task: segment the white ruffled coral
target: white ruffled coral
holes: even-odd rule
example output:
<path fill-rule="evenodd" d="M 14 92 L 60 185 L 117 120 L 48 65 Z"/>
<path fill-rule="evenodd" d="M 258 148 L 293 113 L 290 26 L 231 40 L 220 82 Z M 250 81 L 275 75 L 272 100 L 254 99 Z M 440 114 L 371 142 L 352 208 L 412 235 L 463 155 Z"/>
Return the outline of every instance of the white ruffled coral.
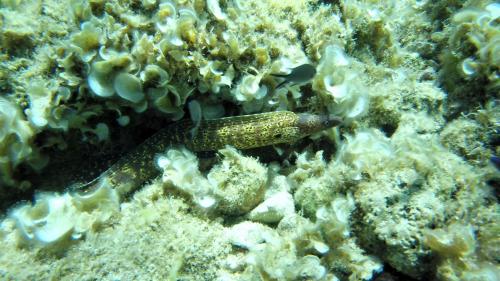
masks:
<path fill-rule="evenodd" d="M 162 180 L 165 185 L 174 187 L 191 196 L 198 205 L 203 208 L 208 208 L 213 207 L 215 203 L 215 199 L 212 195 L 212 187 L 205 177 L 200 172 L 198 168 L 198 160 L 194 154 L 185 148 L 183 147 L 178 149 L 169 149 L 166 154 L 158 157 L 157 162 L 158 167 L 163 170 Z"/>
<path fill-rule="evenodd" d="M 352 166 L 358 174 L 363 171 L 368 172 L 375 169 L 387 161 L 395 157 L 395 151 L 391 144 L 389 139 L 385 137 L 382 133 L 374 129 L 359 130 L 354 136 L 346 135 L 346 141 L 341 146 L 337 155 L 337 161 L 340 163 L 344 163 Z"/>
<path fill-rule="evenodd" d="M 90 88 L 95 95 L 106 98 L 115 95 L 114 82 L 115 78 L 120 69 L 123 69 L 129 65 L 132 60 L 132 57 L 126 53 L 117 52 L 114 50 L 101 47 L 99 51 L 99 56 L 102 60 L 92 63 L 89 75 L 87 81 Z"/>
<path fill-rule="evenodd" d="M 183 42 L 180 36 L 178 28 L 177 13 L 176 5 L 168 1 L 160 4 L 159 9 L 157 13 L 158 22 L 156 24 L 158 30 L 164 34 L 165 40 L 169 45 L 173 47 L 177 47 L 182 46 Z"/>
<path fill-rule="evenodd" d="M 42 246 L 66 246 L 68 241 L 79 239 L 87 232 L 98 225 L 107 221 L 119 208 L 119 197 L 115 190 L 107 186 L 102 186 L 92 192 L 83 195 L 66 193 L 61 195 L 49 193 L 40 194 L 36 199 L 34 205 L 26 204 L 15 208 L 11 213 L 9 218 L 15 221 L 21 244 L 22 243 L 34 244 Z"/>
<path fill-rule="evenodd" d="M 97 48 L 101 45 L 105 43 L 105 37 L 102 28 L 98 26 L 97 18 L 94 18 L 89 21 L 81 23 L 81 31 L 76 33 L 71 36 L 72 48 L 82 57 L 83 61 L 87 62 L 93 59 L 97 53 Z"/>
<path fill-rule="evenodd" d="M 225 20 L 227 16 L 226 14 L 222 12 L 222 8 L 221 10 L 219 3 L 219 0 L 207 0 L 207 7 L 210 13 L 218 20 Z"/>
<path fill-rule="evenodd" d="M 162 180 L 166 186 L 175 188 L 191 196 L 196 204 L 204 209 L 215 207 L 219 212 L 234 215 L 242 214 L 248 212 L 263 200 L 265 184 L 267 179 L 267 170 L 255 159 L 241 155 L 235 148 L 228 147 L 219 151 L 224 157 L 221 163 L 213 167 L 206 177 L 202 175 L 198 168 L 198 161 L 195 155 L 184 147 L 167 150 L 166 155 L 161 155 L 157 160 L 157 164 L 163 171 L 163 175 Z"/>
<path fill-rule="evenodd" d="M 254 221 L 257 221 L 265 223 L 276 223 L 286 216 L 294 214 L 295 208 L 293 198 L 291 194 L 285 191 L 281 191 L 272 195 L 260 204 L 249 213 L 249 218 Z"/>
<path fill-rule="evenodd" d="M 53 106 L 52 101 L 52 94 L 45 86 L 41 81 L 37 81 L 28 87 L 27 92 L 31 100 L 30 104 L 31 104 L 30 108 L 26 110 L 26 115 L 28 116 L 28 120 L 36 127 L 43 127 L 47 125 L 51 107 Z"/>
<path fill-rule="evenodd" d="M 500 48 L 498 47 L 500 43 L 500 33 L 495 23 L 500 17 L 500 3 L 492 3 L 482 8 L 467 8 L 455 14 L 452 18 L 453 23 L 457 25 L 455 32 L 450 38 L 450 44 L 459 48 L 463 45 L 465 40 L 474 45 L 477 51 L 474 56 L 470 56 L 462 60 L 460 69 L 464 77 L 468 78 L 480 75 L 485 75 L 492 83 L 498 83 L 499 77 L 494 71 L 489 69 L 500 66 Z"/>
<path fill-rule="evenodd" d="M 12 183 L 11 172 L 18 164 L 30 157 L 33 150 L 30 143 L 34 135 L 34 131 L 29 124 L 29 122 L 22 116 L 21 111 L 18 107 L 7 99 L 0 96 L 0 182 Z"/>
<path fill-rule="evenodd" d="M 436 254 L 441 258 L 438 262 L 437 275 L 440 280 L 468 280 L 466 281 L 481 280 L 490 281 L 497 280 L 500 276 L 500 269 L 492 263 L 485 261 L 480 261 L 479 255 L 475 252 L 478 247 L 478 242 L 474 233 L 474 228 L 470 225 L 463 225 L 459 223 L 452 223 L 445 228 L 435 229 L 428 229 L 424 231 L 424 243 Z M 485 247 L 496 247 L 493 245 L 488 245 Z"/>
<path fill-rule="evenodd" d="M 318 209 L 316 212 L 317 223 L 323 228 L 327 237 L 331 241 L 336 241 L 340 239 L 346 238 L 350 235 L 349 222 L 350 216 L 355 207 L 353 197 L 349 195 L 350 196 L 344 197 L 337 197 L 331 202 L 329 206 L 324 206 Z"/>
<path fill-rule="evenodd" d="M 227 230 L 227 234 L 230 244 L 250 251 L 245 259 L 245 263 L 252 269 L 245 271 L 244 276 L 253 280 L 251 276 L 255 277 L 265 275 L 276 280 L 295 280 L 299 279 L 316 280 L 322 280 L 326 276 L 327 270 L 322 264 L 319 257 L 311 255 L 301 255 L 293 244 L 293 241 L 285 237 L 280 236 L 275 230 L 260 224 L 245 221 L 234 226 Z"/>
<path fill-rule="evenodd" d="M 204 66 L 200 67 L 199 72 L 203 79 L 198 87 L 201 92 L 206 92 L 209 88 L 212 93 L 219 93 L 222 87 L 231 87 L 232 83 L 235 73 L 234 67 L 232 65 L 227 68 L 225 72 L 220 69 L 221 61 L 210 61 Z"/>
<path fill-rule="evenodd" d="M 255 75 L 251 74 L 247 74 L 237 83 L 237 87 L 231 90 L 232 95 L 237 101 L 241 103 L 243 107 L 243 111 L 247 113 L 253 113 L 261 110 L 264 105 L 264 99 L 268 93 L 268 89 L 266 85 L 261 85 L 261 81 L 264 76 L 264 73 L 259 73 Z"/>
<path fill-rule="evenodd" d="M 325 48 L 324 54 L 318 67 L 318 72 L 313 81 L 313 89 L 317 91 L 327 107 L 329 112 L 342 117 L 347 120 L 355 119 L 364 115 L 368 109 L 368 96 L 367 92 L 362 85 L 358 77 L 361 74 L 352 67 L 352 59 L 347 56 L 341 48 L 335 45 L 330 45 Z"/>
<path fill-rule="evenodd" d="M 236 99 L 241 102 L 244 102 L 262 99 L 267 93 L 267 87 L 264 85 L 260 86 L 260 82 L 263 77 L 263 74 L 254 75 L 248 74 L 243 77 L 233 93 Z"/>

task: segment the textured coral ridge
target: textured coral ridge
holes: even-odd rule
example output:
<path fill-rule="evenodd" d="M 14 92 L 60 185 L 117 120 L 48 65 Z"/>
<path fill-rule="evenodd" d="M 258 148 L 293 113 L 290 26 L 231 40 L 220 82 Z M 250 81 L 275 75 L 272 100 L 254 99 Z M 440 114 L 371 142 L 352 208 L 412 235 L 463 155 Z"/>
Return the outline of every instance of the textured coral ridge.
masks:
<path fill-rule="evenodd" d="M 308 105 L 303 111 L 320 107 L 319 101 L 303 101 L 298 86 L 291 88 L 293 96 L 284 88 L 274 92 L 273 88 L 278 82 L 269 73 L 287 73 L 291 68 L 312 60 L 318 61 L 325 46 L 333 44 L 344 45 L 343 41 L 331 35 L 344 33 L 338 18 L 326 16 L 329 9 L 321 8 L 315 13 L 329 20 L 320 24 L 307 17 L 290 17 L 299 13 L 308 14 L 308 1 L 281 3 L 274 1 L 267 3 L 244 1 L 153 1 L 69 1 L 65 3 L 34 1 L 3 1 L 2 14 L 0 85 L 10 107 L 19 107 L 24 116 L 16 124 L 11 121 L 17 109 L 2 110 L 1 120 L 21 133 L 7 131 L 0 136 L 2 140 L 0 175 L 3 183 L 8 186 L 28 188 L 29 182 L 15 177 L 18 166 L 25 163 L 24 169 L 41 170 L 47 162 L 47 155 L 39 153 L 40 149 L 49 150 L 63 150 L 69 145 L 66 141 L 70 135 L 94 146 L 109 142 L 110 136 L 122 127 L 138 127 L 155 119 L 167 122 L 183 118 L 186 100 L 191 97 L 199 102 L 205 119 L 225 116 L 224 102 L 232 105 L 230 114 L 234 115 L 287 109 L 292 110 Z M 270 8 L 281 10 L 288 19 L 278 24 L 265 12 Z M 303 50 L 303 40 L 307 40 L 308 49 Z M 318 32 L 321 28 L 329 33 L 324 35 Z M 21 152 L 8 152 L 18 147 Z M 310 34 L 309 27 L 317 31 Z"/>
<path fill-rule="evenodd" d="M 492 136 L 498 130 L 499 110 L 497 104 L 498 68 L 498 4 L 487 1 L 468 1 L 459 4 L 446 1 L 381 1 L 339 1 L 330 6 L 318 1 L 231 1 L 199 0 L 155 1 L 38 1 L 0 0 L 0 168 L 2 197 L 6 190 L 27 189 L 30 181 L 14 177 L 21 164 L 46 173 L 44 148 L 65 149 L 67 135 L 75 135 L 93 147 L 116 141 L 110 137 L 117 126 L 139 128 L 153 117 L 172 122 L 183 117 L 187 98 L 196 99 L 205 118 L 224 116 L 230 106 L 235 114 L 280 110 L 323 111 L 344 117 L 344 127 L 323 133 L 330 143 L 322 152 L 309 147 L 282 162 L 262 163 L 229 146 L 219 151 L 218 161 L 208 171 L 200 170 L 198 157 L 182 146 L 169 149 L 154 159 L 163 176 L 146 185 L 127 201 L 121 201 L 116 191 L 104 182 L 100 188 L 84 193 L 38 193 L 35 204 L 19 203 L 1 223 L 0 277 L 9 280 L 66 280 L 83 279 L 118 280 L 370 280 L 389 266 L 407 278 L 449 280 L 499 280 L 499 206 L 486 182 L 499 174 L 487 161 L 497 152 Z M 310 86 L 290 85 L 274 89 L 281 81 L 270 73 L 285 73 L 306 62 L 316 66 L 317 73 Z"/>

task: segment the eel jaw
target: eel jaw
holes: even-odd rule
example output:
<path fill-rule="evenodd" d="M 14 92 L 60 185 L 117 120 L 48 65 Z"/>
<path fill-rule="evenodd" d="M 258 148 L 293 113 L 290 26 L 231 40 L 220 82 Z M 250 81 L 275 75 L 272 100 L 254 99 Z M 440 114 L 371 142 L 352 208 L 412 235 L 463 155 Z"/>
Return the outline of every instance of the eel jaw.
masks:
<path fill-rule="evenodd" d="M 318 115 L 306 113 L 297 114 L 299 117 L 297 121 L 297 126 L 300 130 L 302 135 L 309 135 L 329 128 L 337 126 L 343 122 L 342 118 L 331 114 Z"/>

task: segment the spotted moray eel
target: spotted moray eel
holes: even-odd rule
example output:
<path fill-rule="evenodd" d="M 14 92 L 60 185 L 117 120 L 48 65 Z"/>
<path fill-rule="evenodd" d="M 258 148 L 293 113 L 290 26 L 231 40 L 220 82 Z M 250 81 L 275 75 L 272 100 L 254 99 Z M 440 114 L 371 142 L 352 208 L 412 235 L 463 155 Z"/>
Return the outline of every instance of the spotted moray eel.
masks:
<path fill-rule="evenodd" d="M 146 181 L 158 175 L 159 171 L 155 165 L 154 156 L 163 152 L 170 146 L 176 144 L 182 144 L 192 151 L 214 151 L 229 145 L 239 149 L 247 149 L 283 143 L 292 143 L 306 136 L 337 125 L 342 122 L 340 118 L 332 115 L 317 115 L 306 113 L 297 114 L 289 111 L 278 111 L 265 113 L 232 117 L 202 121 L 194 134 L 192 133 L 193 123 L 188 119 L 163 128 L 132 151 L 124 156 L 96 179 L 78 189 L 82 192 L 90 191 L 104 183 L 108 184 L 117 190 L 120 195 L 124 196 L 137 188 Z"/>

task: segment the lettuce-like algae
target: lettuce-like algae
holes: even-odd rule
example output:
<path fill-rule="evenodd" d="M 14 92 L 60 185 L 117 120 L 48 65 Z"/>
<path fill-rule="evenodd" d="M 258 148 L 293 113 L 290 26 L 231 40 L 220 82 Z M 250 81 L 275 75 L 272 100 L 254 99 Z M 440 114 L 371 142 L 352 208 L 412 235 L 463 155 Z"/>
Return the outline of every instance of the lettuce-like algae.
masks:
<path fill-rule="evenodd" d="M 10 280 L 67 280 L 93 278 L 105 280 L 165 279 L 202 280 L 372 280 L 386 270 L 417 280 L 497 280 L 499 275 L 498 202 L 489 184 L 498 184 L 498 172 L 488 160 L 498 154 L 498 3 L 485 0 L 455 1 L 256 1 L 220 0 L 64 1 L 5 1 L 0 1 L 0 195 L 4 209 L 13 191 L 38 194 L 34 203 L 19 203 L 7 211 L 0 228 L 0 276 Z M 153 179 L 123 201 L 106 184 L 83 195 L 64 189 L 69 185 L 48 185 L 53 191 L 39 192 L 34 174 L 68 176 L 52 162 L 61 155 L 78 163 L 110 147 L 131 147 L 142 134 L 186 117 L 187 103 L 193 100 L 199 105 L 199 120 L 277 110 L 337 114 L 346 120 L 342 126 L 315 135 L 298 144 L 270 148 L 277 153 L 272 162 L 262 163 L 268 153 L 256 152 L 260 159 L 230 147 L 221 150 L 212 165 L 182 146 L 169 148 L 154 158 L 162 177 Z M 311 82 L 303 85 L 283 84 L 274 74 L 285 74 L 306 63 L 318 71 Z M 81 146 L 92 147 L 95 152 L 85 156 Z"/>

